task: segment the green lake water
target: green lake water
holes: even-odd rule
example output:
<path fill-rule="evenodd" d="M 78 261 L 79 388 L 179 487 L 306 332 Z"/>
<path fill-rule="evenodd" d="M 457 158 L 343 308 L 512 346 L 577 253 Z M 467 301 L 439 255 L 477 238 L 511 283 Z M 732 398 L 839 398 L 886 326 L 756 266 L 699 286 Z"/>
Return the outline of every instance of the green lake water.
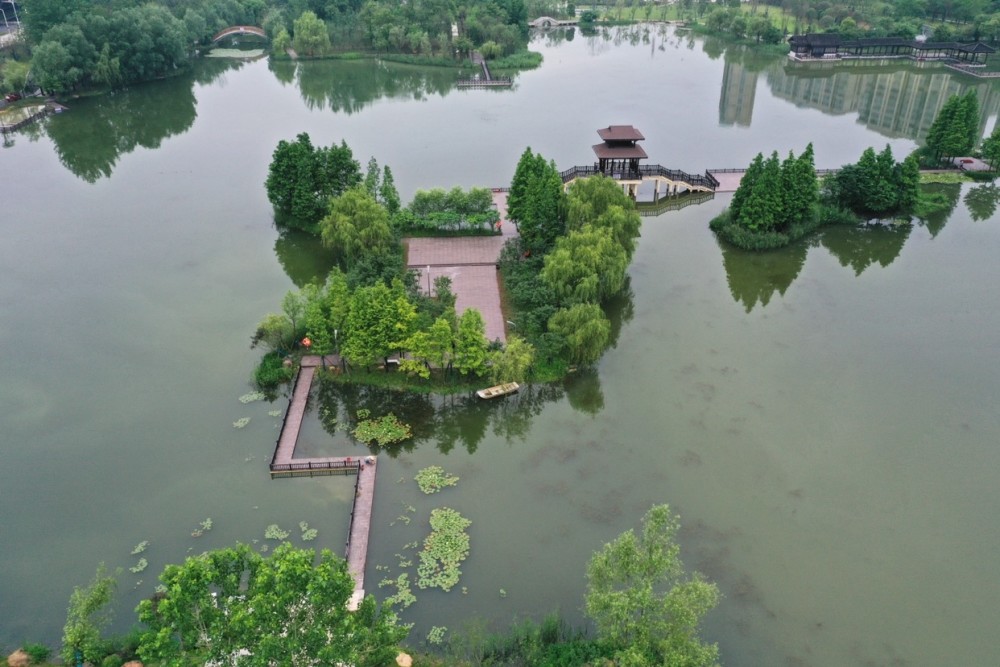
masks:
<path fill-rule="evenodd" d="M 654 27 L 587 38 L 577 32 L 533 39 L 546 58 L 542 69 L 518 74 L 513 91 L 455 90 L 456 71 L 369 62 L 267 63 L 211 59 L 187 76 L 69 105 L 70 110 L 9 139 L 0 154 L 6 196 L 0 244 L 0 407 L 0 645 L 58 641 L 70 590 L 90 579 L 98 562 L 123 568 L 117 626 L 126 627 L 163 566 L 193 552 L 262 538 L 269 523 L 295 532 L 301 520 L 320 530 L 313 546 L 343 551 L 354 487 L 343 477 L 270 481 L 267 469 L 285 403 L 239 403 L 258 353 L 247 348 L 254 326 L 286 293 L 328 270 L 331 262 L 309 238 L 276 231 L 262 184 L 276 142 L 308 131 L 316 145 L 346 140 L 363 165 L 371 154 L 391 166 L 404 201 L 418 188 L 507 184 L 526 145 L 566 167 L 590 163 L 598 127 L 632 123 L 644 133 L 649 162 L 690 171 L 745 166 L 758 151 L 799 152 L 812 140 L 818 167 L 836 167 L 888 142 L 899 157 L 916 147 L 947 95 L 977 88 L 988 133 L 1000 108 L 1000 88 L 933 67 L 898 65 L 809 69 Z M 682 558 L 718 583 L 725 598 L 706 621 L 704 637 L 720 644 L 724 665 L 996 665 L 1000 655 L 991 634 L 1000 617 L 995 555 L 1000 549 L 1000 358 L 999 227 L 995 190 L 967 184 L 937 187 L 951 199 L 951 210 L 913 225 L 837 228 L 776 254 L 753 255 L 720 246 L 706 226 L 730 196 L 644 220 L 627 296 L 616 304 L 617 341 L 594 370 L 487 405 L 465 397 L 400 397 L 369 390 L 317 394 L 302 439 L 309 453 L 362 453 L 341 431 L 329 435 L 316 407 L 393 409 L 414 425 L 414 443 L 380 462 L 367 581 L 371 592 L 384 575 L 396 576 L 402 545 L 425 537 L 430 509 L 447 504 L 471 519 L 472 554 L 463 567 L 462 592 L 416 591 L 418 602 L 404 613 L 418 644 L 433 624 L 456 630 L 473 615 L 497 624 L 557 609 L 579 625 L 590 553 L 638 521 L 650 504 L 666 502 L 682 515 Z M 462 478 L 457 487 L 424 497 L 411 479 L 416 470 L 436 463 Z M 132 547 L 149 539 L 147 571 L 130 574 Z M 212 531 L 191 535 L 210 516 Z"/>

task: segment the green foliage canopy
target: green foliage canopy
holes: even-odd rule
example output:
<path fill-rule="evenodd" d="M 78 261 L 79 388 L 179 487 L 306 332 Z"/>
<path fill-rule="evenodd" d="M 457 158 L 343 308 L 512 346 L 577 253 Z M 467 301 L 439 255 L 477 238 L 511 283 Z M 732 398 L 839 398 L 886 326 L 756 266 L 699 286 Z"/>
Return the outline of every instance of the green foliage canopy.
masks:
<path fill-rule="evenodd" d="M 701 642 L 697 628 L 704 616 L 719 602 L 718 588 L 695 573 L 689 577 L 685 574 L 676 539 L 679 523 L 666 504 L 652 507 L 644 516 L 641 536 L 628 530 L 594 554 L 588 565 L 587 575 L 586 612 L 596 623 L 600 637 L 616 647 L 617 664 L 643 665 L 680 665 L 695 667 L 716 665 L 719 647 Z"/>
<path fill-rule="evenodd" d="M 394 614 L 378 614 L 374 598 L 367 596 L 356 613 L 345 608 L 355 586 L 345 561 L 324 549 L 317 560 L 314 550 L 297 549 L 285 542 L 266 559 L 245 544 L 188 558 L 182 565 L 168 565 L 159 578 L 167 591 L 141 603 L 137 609 L 141 621 L 147 626 L 140 639 L 139 653 L 145 662 L 159 661 L 163 664 L 213 663 L 264 667 L 275 664 L 315 665 L 344 664 L 380 666 L 391 663 L 406 632 L 397 624 Z"/>

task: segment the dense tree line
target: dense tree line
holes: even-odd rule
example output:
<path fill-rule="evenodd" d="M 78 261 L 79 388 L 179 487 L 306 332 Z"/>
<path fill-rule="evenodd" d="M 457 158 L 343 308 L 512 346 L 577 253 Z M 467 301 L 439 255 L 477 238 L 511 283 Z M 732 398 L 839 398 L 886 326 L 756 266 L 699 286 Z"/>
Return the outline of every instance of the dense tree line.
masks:
<path fill-rule="evenodd" d="M 902 0 L 895 2 L 878 2 L 872 1 L 845 3 L 834 0 L 768 0 L 746 4 L 736 0 L 714 3 L 704 0 L 680 0 L 679 9 L 681 17 L 695 18 L 712 32 L 769 43 L 779 43 L 786 35 L 813 32 L 836 32 L 848 39 L 860 37 L 899 37 L 912 40 L 926 23 L 934 26 L 930 39 L 934 41 L 1000 41 L 1000 3 L 995 0 Z"/>
<path fill-rule="evenodd" d="M 459 5 L 438 0 L 424 2 L 349 0 L 161 0 L 142 4 L 122 1 L 86 0 L 24 0 L 23 17 L 32 53 L 30 71 L 25 61 L 12 60 L 4 65 L 4 80 L 15 88 L 21 88 L 30 72 L 31 81 L 48 91 L 60 93 L 91 87 L 118 87 L 171 74 L 189 63 L 197 45 L 207 45 L 219 30 L 234 25 L 255 25 L 264 27 L 277 53 L 293 47 L 302 56 L 319 56 L 338 51 L 356 50 L 454 58 L 478 48 L 489 58 L 509 54 L 525 48 L 527 32 L 527 14 L 523 0 L 473 0 Z"/>
<path fill-rule="evenodd" d="M 558 359 L 571 363 L 587 365 L 595 362 L 608 346 L 611 336 L 611 324 L 601 306 L 622 292 L 627 282 L 627 271 L 639 232 L 640 219 L 633 202 L 614 180 L 601 176 L 575 180 L 564 193 L 562 179 L 554 164 L 528 149 L 522 154 L 514 174 L 508 198 L 508 217 L 518 225 L 520 238 L 508 243 L 500 259 L 507 290 L 516 309 L 519 330 L 535 342 L 542 356 L 549 362 Z"/>

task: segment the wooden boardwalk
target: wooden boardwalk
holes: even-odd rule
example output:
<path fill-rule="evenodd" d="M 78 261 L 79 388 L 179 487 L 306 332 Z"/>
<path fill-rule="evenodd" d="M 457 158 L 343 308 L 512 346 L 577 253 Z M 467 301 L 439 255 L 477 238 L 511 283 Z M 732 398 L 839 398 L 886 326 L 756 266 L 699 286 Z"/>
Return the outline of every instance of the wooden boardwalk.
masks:
<path fill-rule="evenodd" d="M 294 454 L 316 367 L 323 365 L 338 366 L 341 360 L 336 356 L 307 356 L 302 358 L 300 367 L 270 465 L 271 478 L 294 477 L 340 474 L 356 474 L 355 492 L 345 556 L 349 571 L 354 580 L 354 591 L 347 607 L 353 611 L 357 609 L 364 597 L 364 578 L 374 498 L 377 463 L 376 457 L 329 457 L 295 458 Z"/>

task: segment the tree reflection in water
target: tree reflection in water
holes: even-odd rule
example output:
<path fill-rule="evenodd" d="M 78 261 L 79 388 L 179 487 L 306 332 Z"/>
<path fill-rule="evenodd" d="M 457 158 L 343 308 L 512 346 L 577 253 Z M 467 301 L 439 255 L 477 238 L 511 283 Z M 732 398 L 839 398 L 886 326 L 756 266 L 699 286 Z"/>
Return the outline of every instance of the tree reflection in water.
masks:
<path fill-rule="evenodd" d="M 603 408 L 603 396 L 598 375 L 592 371 L 584 371 L 566 381 L 565 388 L 561 383 L 541 384 L 524 384 L 518 392 L 500 399 L 485 401 L 470 393 L 444 395 L 422 394 L 381 387 L 345 384 L 320 379 L 315 394 L 318 416 L 323 429 L 332 437 L 361 446 L 350 434 L 355 428 L 359 410 L 368 410 L 374 419 L 391 412 L 412 429 L 412 437 L 403 442 L 384 447 L 373 444 L 365 446 L 367 451 L 394 457 L 431 442 L 443 453 L 448 453 L 458 445 L 473 454 L 488 433 L 509 442 L 526 440 L 533 418 L 540 414 L 546 404 L 562 400 L 568 396 L 570 405 L 575 409 L 594 415 Z"/>

